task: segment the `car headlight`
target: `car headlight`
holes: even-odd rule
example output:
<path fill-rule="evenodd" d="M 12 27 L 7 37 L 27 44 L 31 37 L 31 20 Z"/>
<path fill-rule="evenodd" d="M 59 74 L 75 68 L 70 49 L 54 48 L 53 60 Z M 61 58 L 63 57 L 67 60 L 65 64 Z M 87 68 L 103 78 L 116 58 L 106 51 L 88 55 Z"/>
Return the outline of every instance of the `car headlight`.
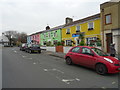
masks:
<path fill-rule="evenodd" d="M 104 58 L 105 60 L 111 63 L 112 63 L 114 62 L 110 59 L 106 58 Z"/>

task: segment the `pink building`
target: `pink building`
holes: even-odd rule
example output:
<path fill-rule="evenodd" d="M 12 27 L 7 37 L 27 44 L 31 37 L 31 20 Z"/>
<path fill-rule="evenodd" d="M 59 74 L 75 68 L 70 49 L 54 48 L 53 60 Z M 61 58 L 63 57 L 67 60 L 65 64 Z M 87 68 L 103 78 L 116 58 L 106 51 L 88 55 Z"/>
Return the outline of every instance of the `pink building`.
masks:
<path fill-rule="evenodd" d="M 32 43 L 36 44 L 40 44 L 40 33 L 36 33 L 31 35 L 31 39 Z"/>

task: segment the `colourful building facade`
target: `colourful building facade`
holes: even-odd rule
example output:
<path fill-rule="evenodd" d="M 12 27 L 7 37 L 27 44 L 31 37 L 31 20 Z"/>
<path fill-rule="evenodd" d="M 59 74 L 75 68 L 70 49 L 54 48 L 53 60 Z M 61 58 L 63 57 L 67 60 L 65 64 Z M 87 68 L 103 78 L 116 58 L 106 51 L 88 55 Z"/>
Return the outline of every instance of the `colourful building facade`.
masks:
<path fill-rule="evenodd" d="M 45 30 L 40 33 L 40 45 L 44 46 L 45 45 L 54 46 L 57 42 L 61 42 L 62 37 L 61 36 L 61 29 L 63 26 L 64 25 L 60 26 L 47 30 Z"/>
<path fill-rule="evenodd" d="M 30 44 L 31 42 L 31 36 L 29 36 L 31 35 L 27 36 L 27 44 Z"/>
<path fill-rule="evenodd" d="M 85 43 L 88 45 L 89 45 L 91 40 L 96 40 L 101 39 L 100 28 L 100 14 L 97 14 L 86 18 L 75 21 L 65 25 L 63 29 L 62 27 L 62 39 L 65 43 L 66 46 L 76 46 L 80 44 L 81 40 L 79 37 L 79 32 L 83 33 L 85 38 L 84 39 Z"/>

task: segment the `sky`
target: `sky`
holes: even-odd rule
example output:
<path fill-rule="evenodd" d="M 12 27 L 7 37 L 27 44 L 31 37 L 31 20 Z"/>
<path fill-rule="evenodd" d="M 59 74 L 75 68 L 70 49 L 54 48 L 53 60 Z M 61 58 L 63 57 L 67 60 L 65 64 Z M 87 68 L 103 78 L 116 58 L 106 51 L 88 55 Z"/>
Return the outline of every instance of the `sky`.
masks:
<path fill-rule="evenodd" d="M 104 3 L 105 2 L 110 0 L 0 0 L 0 34 L 5 31 L 12 30 L 14 30 L 20 32 L 25 32 L 29 35 L 33 33 L 45 30 L 45 27 L 48 25 L 52 28 L 57 26 L 65 24 L 65 18 L 68 17 L 73 18 L 74 21 L 77 20 L 88 17 L 89 16 L 99 13 L 100 13 L 100 4 Z"/>

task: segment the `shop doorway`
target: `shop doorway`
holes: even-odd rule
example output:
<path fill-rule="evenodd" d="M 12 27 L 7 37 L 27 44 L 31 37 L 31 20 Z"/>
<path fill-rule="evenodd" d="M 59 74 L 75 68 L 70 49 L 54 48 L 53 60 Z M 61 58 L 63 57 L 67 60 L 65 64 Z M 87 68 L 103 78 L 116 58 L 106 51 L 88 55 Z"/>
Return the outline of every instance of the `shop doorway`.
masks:
<path fill-rule="evenodd" d="M 110 33 L 106 34 L 106 41 L 107 45 L 106 43 L 107 51 L 109 54 L 110 52 L 110 44 L 113 43 L 112 34 L 113 33 Z"/>

